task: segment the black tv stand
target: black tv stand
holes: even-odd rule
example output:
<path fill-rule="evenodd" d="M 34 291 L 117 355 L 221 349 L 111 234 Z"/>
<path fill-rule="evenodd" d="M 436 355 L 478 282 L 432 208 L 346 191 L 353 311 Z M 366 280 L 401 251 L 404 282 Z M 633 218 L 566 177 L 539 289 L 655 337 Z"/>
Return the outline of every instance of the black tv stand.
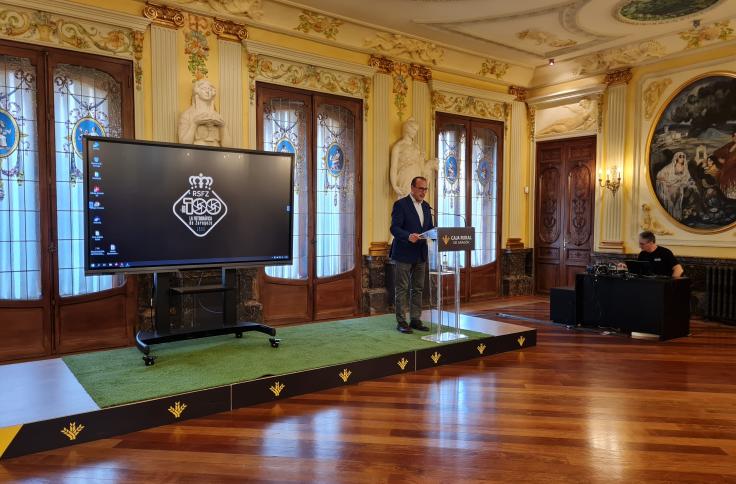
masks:
<path fill-rule="evenodd" d="M 276 330 L 268 325 L 252 322 L 236 322 L 236 271 L 232 269 L 222 269 L 222 283 L 218 284 L 176 287 L 171 287 L 171 277 L 173 273 L 154 273 L 154 289 L 155 331 L 138 331 L 136 335 L 136 346 L 144 354 L 143 359 L 147 367 L 155 363 L 156 356 L 150 354 L 150 346 L 155 344 L 227 334 L 235 334 L 236 338 L 241 338 L 243 333 L 251 331 L 256 331 L 270 335 L 269 341 L 272 347 L 278 348 L 280 341 L 276 336 Z M 223 296 L 223 325 L 219 327 L 214 327 L 182 331 L 172 330 L 169 310 L 172 296 L 179 296 L 187 294 L 200 294 L 210 292 L 221 292 Z"/>

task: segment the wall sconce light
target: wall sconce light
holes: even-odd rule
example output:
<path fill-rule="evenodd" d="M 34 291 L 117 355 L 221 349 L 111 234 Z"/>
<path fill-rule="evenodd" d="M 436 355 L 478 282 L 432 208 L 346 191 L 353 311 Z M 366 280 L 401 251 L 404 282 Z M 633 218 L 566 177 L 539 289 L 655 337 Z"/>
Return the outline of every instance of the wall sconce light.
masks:
<path fill-rule="evenodd" d="M 610 190 L 614 196 L 620 187 L 621 185 L 621 174 L 615 166 L 613 168 L 606 171 L 606 178 L 604 183 L 601 169 L 599 171 L 599 186 Z"/>

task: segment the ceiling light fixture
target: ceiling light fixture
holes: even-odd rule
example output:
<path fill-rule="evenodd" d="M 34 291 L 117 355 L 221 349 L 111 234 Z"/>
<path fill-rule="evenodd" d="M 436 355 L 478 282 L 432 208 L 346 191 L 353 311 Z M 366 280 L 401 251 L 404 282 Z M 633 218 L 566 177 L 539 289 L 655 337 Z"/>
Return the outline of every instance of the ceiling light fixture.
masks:
<path fill-rule="evenodd" d="M 699 19 L 695 19 L 692 21 L 692 25 L 694 29 L 699 29 L 701 24 L 701 20 Z"/>
<path fill-rule="evenodd" d="M 555 61 L 554 58 L 550 58 L 548 61 L 548 65 L 550 66 L 554 66 L 555 65 Z"/>

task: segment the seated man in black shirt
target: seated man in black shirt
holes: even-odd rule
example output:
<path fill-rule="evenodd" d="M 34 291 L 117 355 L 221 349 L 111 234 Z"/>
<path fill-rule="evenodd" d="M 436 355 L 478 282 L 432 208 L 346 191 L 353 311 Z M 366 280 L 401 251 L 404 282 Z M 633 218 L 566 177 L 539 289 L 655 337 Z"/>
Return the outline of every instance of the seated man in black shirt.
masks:
<path fill-rule="evenodd" d="M 670 250 L 655 243 L 656 239 L 654 234 L 649 231 L 645 231 L 639 234 L 639 246 L 642 249 L 638 256 L 638 260 L 643 261 L 649 261 L 652 267 L 653 273 L 659 275 L 671 276 L 675 278 L 681 277 L 684 271 L 683 268 Z"/>

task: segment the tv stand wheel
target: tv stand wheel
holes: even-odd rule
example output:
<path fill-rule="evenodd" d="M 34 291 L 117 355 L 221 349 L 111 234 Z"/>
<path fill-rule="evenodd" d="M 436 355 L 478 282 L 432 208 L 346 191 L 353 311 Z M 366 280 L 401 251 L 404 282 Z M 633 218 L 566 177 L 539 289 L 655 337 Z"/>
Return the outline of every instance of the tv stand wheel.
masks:
<path fill-rule="evenodd" d="M 269 341 L 271 345 L 271 347 L 276 348 L 278 348 L 281 340 L 277 338 L 269 338 Z"/>
<path fill-rule="evenodd" d="M 242 338 L 242 332 L 236 332 L 235 335 L 236 338 Z"/>
<path fill-rule="evenodd" d="M 156 357 L 157 356 L 148 355 L 146 355 L 141 358 L 144 360 L 145 366 L 150 366 L 154 365 Z"/>

